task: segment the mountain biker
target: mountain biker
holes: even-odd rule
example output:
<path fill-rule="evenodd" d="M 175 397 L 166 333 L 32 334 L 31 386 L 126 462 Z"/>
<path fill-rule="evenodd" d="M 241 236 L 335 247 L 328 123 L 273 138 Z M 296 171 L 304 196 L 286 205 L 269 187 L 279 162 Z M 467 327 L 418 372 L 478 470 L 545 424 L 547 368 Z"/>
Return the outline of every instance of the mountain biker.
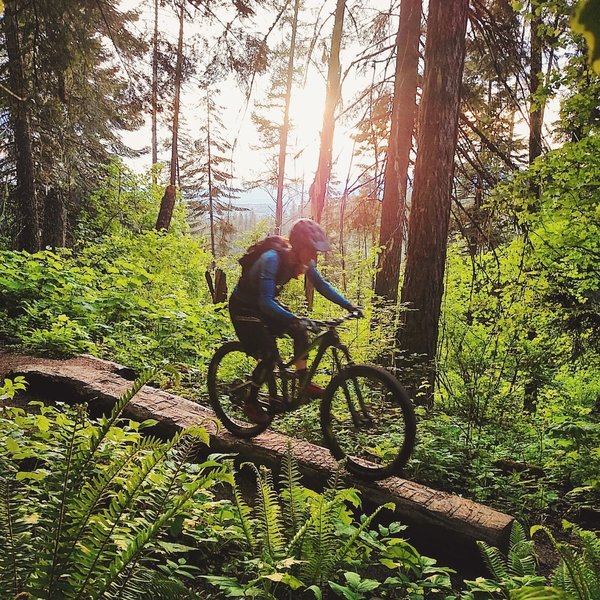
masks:
<path fill-rule="evenodd" d="M 318 292 L 330 301 L 351 312 L 362 314 L 362 310 L 351 303 L 328 283 L 318 272 L 315 265 L 317 253 L 328 251 L 331 246 L 321 226 L 310 219 L 302 218 L 295 222 L 289 233 L 289 242 L 280 237 L 277 249 L 273 248 L 260 252 L 260 242 L 257 258 L 249 268 L 245 269 L 232 294 L 229 303 L 230 314 L 237 336 L 247 352 L 260 360 L 252 376 L 258 388 L 263 379 L 264 373 L 273 368 L 274 359 L 277 355 L 276 337 L 286 334 L 293 338 L 295 356 L 299 355 L 309 345 L 308 330 L 311 321 L 297 316 L 276 299 L 283 286 L 291 280 L 304 274 Z M 268 422 L 269 418 L 258 402 L 257 394 L 251 394 L 244 404 L 244 412 L 253 422 L 261 424 Z M 324 389 L 311 382 L 305 388 L 308 397 L 321 397 Z M 294 363 L 298 377 L 302 378 L 306 372 L 308 362 L 304 357 Z"/>

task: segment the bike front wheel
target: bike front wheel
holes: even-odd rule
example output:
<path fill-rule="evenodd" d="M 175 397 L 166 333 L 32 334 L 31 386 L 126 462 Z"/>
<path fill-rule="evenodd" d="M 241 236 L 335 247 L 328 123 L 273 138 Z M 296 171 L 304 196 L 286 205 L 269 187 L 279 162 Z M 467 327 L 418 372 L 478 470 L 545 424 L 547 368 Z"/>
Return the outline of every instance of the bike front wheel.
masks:
<path fill-rule="evenodd" d="M 334 457 L 339 460 L 346 459 L 346 468 L 352 473 L 366 480 L 377 480 L 399 474 L 411 455 L 415 443 L 416 431 L 416 421 L 413 406 L 407 394 L 395 377 L 382 368 L 370 365 L 351 365 L 341 370 L 331 381 L 327 387 L 321 404 L 321 424 L 325 440 Z"/>
<path fill-rule="evenodd" d="M 238 437 L 243 438 L 251 438 L 262 432 L 269 426 L 269 422 L 262 424 L 253 423 L 246 415 L 243 408 L 245 402 L 251 394 L 257 394 L 258 401 L 264 408 L 268 408 L 270 394 L 269 389 L 273 393 L 274 382 L 272 375 L 257 389 L 253 387 L 252 376 L 258 363 L 257 359 L 246 353 L 240 342 L 234 341 L 225 344 L 217 350 L 209 365 L 207 380 L 210 402 L 216 414 L 226 429 Z"/>

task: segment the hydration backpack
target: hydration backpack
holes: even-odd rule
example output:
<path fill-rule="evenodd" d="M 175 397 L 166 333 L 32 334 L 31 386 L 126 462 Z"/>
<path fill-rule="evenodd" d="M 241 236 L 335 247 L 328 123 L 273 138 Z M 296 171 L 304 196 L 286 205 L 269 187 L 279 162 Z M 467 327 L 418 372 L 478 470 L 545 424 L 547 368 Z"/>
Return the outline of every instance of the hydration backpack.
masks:
<path fill-rule="evenodd" d="M 272 235 L 261 240 L 249 247 L 244 255 L 238 260 L 242 268 L 242 277 L 244 277 L 252 266 L 260 257 L 263 253 L 269 250 L 275 250 L 279 252 L 286 252 L 290 250 L 291 246 L 287 239 L 276 235 Z"/>

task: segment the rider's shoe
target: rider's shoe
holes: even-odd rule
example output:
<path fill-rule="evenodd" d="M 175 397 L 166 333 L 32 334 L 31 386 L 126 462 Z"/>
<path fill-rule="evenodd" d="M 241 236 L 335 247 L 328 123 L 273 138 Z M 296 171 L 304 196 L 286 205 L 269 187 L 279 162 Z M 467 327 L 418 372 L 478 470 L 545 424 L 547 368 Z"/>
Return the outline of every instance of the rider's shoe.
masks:
<path fill-rule="evenodd" d="M 324 389 L 320 386 L 310 381 L 304 389 L 304 394 L 310 398 L 322 398 L 324 394 Z M 297 376 L 302 382 L 308 370 L 305 369 L 296 371 Z"/>
<path fill-rule="evenodd" d="M 255 423 L 261 425 L 268 423 L 270 419 L 267 413 L 263 409 L 257 401 L 248 400 L 244 403 L 243 408 L 244 412 L 249 419 Z"/>
<path fill-rule="evenodd" d="M 312 398 L 322 398 L 324 394 L 324 389 L 320 386 L 312 382 L 311 382 L 306 386 L 305 391 L 306 395 Z"/>

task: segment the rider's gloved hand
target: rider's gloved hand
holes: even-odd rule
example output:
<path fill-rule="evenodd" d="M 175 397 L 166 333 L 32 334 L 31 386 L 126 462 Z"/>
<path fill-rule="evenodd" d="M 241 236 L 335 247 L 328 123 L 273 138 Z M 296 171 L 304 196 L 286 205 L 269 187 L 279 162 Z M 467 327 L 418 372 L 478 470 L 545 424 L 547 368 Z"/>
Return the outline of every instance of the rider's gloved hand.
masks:
<path fill-rule="evenodd" d="M 349 311 L 351 314 L 356 316 L 356 318 L 363 318 L 364 316 L 364 312 L 362 308 L 358 306 L 352 306 Z"/>
<path fill-rule="evenodd" d="M 305 317 L 298 318 L 298 320 L 300 326 L 311 332 L 315 332 L 319 331 L 319 328 L 317 324 L 313 321 L 312 320 Z"/>

